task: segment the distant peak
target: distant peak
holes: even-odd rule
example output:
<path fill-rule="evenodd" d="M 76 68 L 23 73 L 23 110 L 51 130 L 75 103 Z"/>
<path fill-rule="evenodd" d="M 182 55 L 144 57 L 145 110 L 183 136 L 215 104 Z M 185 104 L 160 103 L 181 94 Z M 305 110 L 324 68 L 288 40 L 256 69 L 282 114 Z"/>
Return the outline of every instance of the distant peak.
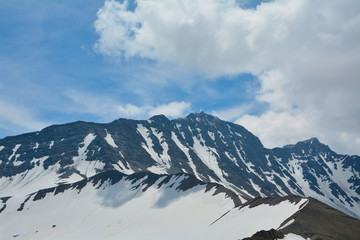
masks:
<path fill-rule="evenodd" d="M 218 118 L 212 115 L 208 114 L 203 111 L 199 112 L 201 113 L 191 113 L 185 118 L 189 119 L 198 118 L 202 120 L 213 120 L 218 119 Z"/>
<path fill-rule="evenodd" d="M 312 138 L 302 141 L 298 142 L 298 143 L 311 144 L 309 145 L 317 144 L 321 144 L 321 142 L 317 139 L 319 138 L 313 137 Z"/>
<path fill-rule="evenodd" d="M 306 140 L 300 141 L 295 144 L 290 144 L 283 146 L 283 148 L 288 149 L 296 147 L 304 148 L 305 147 L 320 147 L 318 146 L 328 147 L 328 146 L 320 142 L 317 137 L 313 137 L 311 138 Z"/>
<path fill-rule="evenodd" d="M 158 120 L 164 120 L 169 121 L 169 120 L 165 115 L 161 114 L 157 115 L 155 115 L 148 119 L 151 120 L 155 121 Z"/>
<path fill-rule="evenodd" d="M 316 153 L 323 152 L 327 152 L 332 151 L 327 145 L 322 143 L 315 137 L 302 141 L 300 141 L 294 145 L 291 146 L 295 149 L 301 150 L 300 149 L 311 152 Z"/>

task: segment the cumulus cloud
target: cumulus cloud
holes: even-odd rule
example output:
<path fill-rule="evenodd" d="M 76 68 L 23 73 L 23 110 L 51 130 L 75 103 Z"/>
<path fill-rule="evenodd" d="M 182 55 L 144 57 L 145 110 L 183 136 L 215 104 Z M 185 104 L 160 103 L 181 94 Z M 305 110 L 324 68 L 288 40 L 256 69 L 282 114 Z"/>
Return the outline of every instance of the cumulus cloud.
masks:
<path fill-rule="evenodd" d="M 67 96 L 72 102 L 72 107 L 67 109 L 71 111 L 79 113 L 86 113 L 91 114 L 99 117 L 103 121 L 111 121 L 117 118 L 123 117 L 128 118 L 144 119 L 156 115 L 162 114 L 170 118 L 174 118 L 183 116 L 191 112 L 191 103 L 182 101 L 183 102 L 174 101 L 166 103 L 154 105 L 145 105 L 123 104 L 118 102 L 114 99 L 109 97 L 96 95 L 88 93 L 78 91 L 74 90 L 70 90 L 67 92 Z"/>
<path fill-rule="evenodd" d="M 149 0 L 137 2 L 137 7 L 131 11 L 127 9 L 127 2 L 106 1 L 103 7 L 98 12 L 95 28 L 99 36 L 95 47 L 98 52 L 106 55 L 123 58 L 140 57 L 175 64 L 186 70 L 196 71 L 210 78 L 243 73 L 250 73 L 258 77 L 261 84 L 260 90 L 256 93 L 256 100 L 269 106 L 262 115 L 243 115 L 236 118 L 236 122 L 243 124 L 252 131 L 260 136 L 261 140 L 269 147 L 317 135 L 337 151 L 351 153 L 359 153 L 360 121 L 359 93 L 360 85 L 360 5 L 357 0 L 335 1 L 315 1 L 311 0 L 275 1 L 261 4 L 255 9 L 244 9 L 235 1 L 198 0 L 177 0 L 161 1 Z"/>
<path fill-rule="evenodd" d="M 155 105 L 157 106 L 151 106 L 147 105 L 143 106 L 138 106 L 130 104 L 123 105 L 119 105 L 117 108 L 121 116 L 136 117 L 149 117 L 162 114 L 168 117 L 173 118 L 184 116 L 184 115 L 189 113 L 191 108 L 190 109 L 191 104 L 188 102 L 179 102 L 175 101 L 170 103 Z"/>
<path fill-rule="evenodd" d="M 155 115 L 163 114 L 165 115 L 173 118 L 182 116 L 187 113 L 189 113 L 191 105 L 189 102 L 171 102 L 167 104 L 162 104 L 155 107 L 149 111 L 150 116 Z"/>
<path fill-rule="evenodd" d="M 175 102 L 170 102 L 165 104 L 161 104 L 153 106 L 148 105 L 142 106 L 138 106 L 130 104 L 120 105 L 117 106 L 118 113 L 120 116 L 133 117 L 141 117 L 139 118 L 149 117 L 162 114 L 170 118 L 175 118 L 183 116 L 189 113 L 191 108 L 191 103 L 187 102 L 181 102 L 173 101 Z"/>

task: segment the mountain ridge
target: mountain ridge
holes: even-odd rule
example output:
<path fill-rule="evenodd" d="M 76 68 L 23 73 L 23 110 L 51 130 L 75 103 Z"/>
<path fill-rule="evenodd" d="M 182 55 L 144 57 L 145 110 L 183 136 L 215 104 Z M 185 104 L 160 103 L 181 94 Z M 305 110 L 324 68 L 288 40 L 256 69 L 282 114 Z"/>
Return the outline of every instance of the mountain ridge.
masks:
<path fill-rule="evenodd" d="M 8 178 L 14 178 L 21 185 L 22 178 L 30 180 L 39 173 L 41 178 L 47 174 L 52 177 L 50 183 L 54 186 L 60 183 L 67 183 L 89 177 L 104 171 L 115 170 L 128 174 L 145 171 L 160 174 L 171 174 L 184 173 L 193 175 L 201 181 L 218 183 L 238 193 L 243 202 L 258 196 L 264 197 L 294 195 L 313 197 L 355 217 L 360 218 L 359 201 L 360 190 L 359 169 L 359 156 L 338 155 L 324 144 L 313 138 L 280 148 L 266 149 L 256 136 L 241 126 L 201 112 L 190 114 L 184 118 L 170 120 L 163 115 L 157 115 L 145 120 L 116 119 L 110 123 L 97 124 L 81 121 L 65 124 L 49 126 L 41 131 L 0 139 L 0 195 L 13 185 Z"/>
<path fill-rule="evenodd" d="M 63 184 L 53 188 L 43 189 L 28 195 L 7 198 L 2 200 L 2 211 L 0 215 L 0 229 L 3 238 L 10 239 L 60 239 L 64 237 L 71 239 L 87 239 L 91 238 L 104 239 L 168 239 L 170 233 L 173 239 L 219 239 L 237 239 L 252 235 L 258 229 L 278 228 L 284 221 L 302 208 L 307 203 L 307 199 L 295 196 L 292 201 L 288 201 L 291 197 L 279 198 L 272 205 L 266 200 L 258 203 L 256 207 L 247 205 L 238 205 L 234 199 L 236 195 L 221 185 L 201 182 L 191 175 L 184 174 L 172 175 L 160 175 L 148 172 L 135 173 L 128 175 L 113 170 L 97 174 L 92 177 L 70 184 Z M 273 215 L 264 216 L 261 220 L 257 218 L 257 214 L 265 210 L 274 213 L 279 213 L 275 220 Z M 245 219 L 256 224 L 245 224 Z M 239 227 L 238 222 L 244 223 Z"/>

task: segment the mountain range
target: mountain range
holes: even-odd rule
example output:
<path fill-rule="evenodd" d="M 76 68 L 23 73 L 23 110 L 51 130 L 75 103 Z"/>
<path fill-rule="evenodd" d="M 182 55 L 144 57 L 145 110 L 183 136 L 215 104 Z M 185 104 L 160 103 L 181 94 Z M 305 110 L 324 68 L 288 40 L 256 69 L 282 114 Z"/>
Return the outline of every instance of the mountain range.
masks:
<path fill-rule="evenodd" d="M 357 239 L 360 233 L 360 156 L 339 155 L 315 138 L 282 147 L 270 149 L 264 147 L 259 139 L 243 127 L 202 112 L 191 114 L 184 118 L 170 120 L 161 114 L 146 120 L 119 119 L 107 124 L 79 122 L 50 126 L 38 132 L 6 137 L 0 140 L 0 231 L 5 239 L 230 239 Z"/>

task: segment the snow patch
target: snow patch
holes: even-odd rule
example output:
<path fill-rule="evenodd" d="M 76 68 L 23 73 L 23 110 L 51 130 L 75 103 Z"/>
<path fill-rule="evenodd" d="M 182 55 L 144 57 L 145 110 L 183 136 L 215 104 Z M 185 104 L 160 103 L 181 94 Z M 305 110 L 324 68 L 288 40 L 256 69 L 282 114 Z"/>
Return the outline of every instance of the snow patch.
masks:
<path fill-rule="evenodd" d="M 84 141 L 79 144 L 84 146 L 78 148 L 78 156 L 74 156 L 73 159 L 75 163 L 79 161 L 81 161 L 86 160 L 87 156 L 86 155 L 88 152 L 88 147 L 91 143 L 96 137 L 96 135 L 92 133 L 89 133 L 84 139 Z"/>
<path fill-rule="evenodd" d="M 198 156 L 207 167 L 215 172 L 215 173 L 220 179 L 224 178 L 222 176 L 222 171 L 218 164 L 217 159 L 218 153 L 217 155 L 216 149 L 209 147 L 208 147 L 203 143 L 206 142 L 202 139 L 201 135 L 199 140 L 195 137 L 193 137 L 194 145 L 193 144 L 193 149 Z"/>
<path fill-rule="evenodd" d="M 157 137 L 163 149 L 163 151 L 160 155 L 160 159 L 161 157 L 162 161 L 166 161 L 167 168 L 168 167 L 170 167 L 171 158 L 168 153 L 169 148 L 165 138 L 164 137 L 162 133 L 155 128 L 151 128 L 152 133 Z"/>
<path fill-rule="evenodd" d="M 236 135 L 240 137 L 243 137 L 240 133 L 236 132 L 235 133 Z"/>
<path fill-rule="evenodd" d="M 253 182 L 253 181 L 250 177 L 249 180 L 253 188 L 256 192 L 258 192 L 261 197 L 266 197 L 261 191 L 261 190 L 260 186 Z"/>
<path fill-rule="evenodd" d="M 12 149 L 13 151 L 11 155 L 10 155 L 8 159 L 10 161 L 15 155 L 16 157 L 16 153 L 19 148 L 20 148 L 21 144 L 16 144 L 14 148 Z"/>
<path fill-rule="evenodd" d="M 34 149 L 38 149 L 39 145 L 39 143 L 37 141 L 35 145 L 33 148 Z"/>
<path fill-rule="evenodd" d="M 151 138 L 150 137 L 150 130 L 149 130 L 139 123 L 137 126 L 137 130 L 143 138 L 147 144 L 141 143 L 141 145 L 148 153 L 151 157 L 157 164 L 148 168 L 149 171 L 159 174 L 166 174 L 168 169 L 171 167 L 170 163 L 170 158 L 167 152 L 167 149 L 164 149 L 163 153 L 160 155 L 154 151 L 153 147 L 154 145 Z M 162 146 L 166 148 L 167 144 L 163 144 Z M 159 134 L 158 135 L 154 135 L 156 136 L 161 138 Z"/>
<path fill-rule="evenodd" d="M 283 201 L 276 205 L 261 204 L 255 207 L 251 208 L 248 206 L 239 209 L 235 208 L 231 209 L 228 214 L 225 215 L 217 221 L 213 226 L 217 228 L 210 228 L 208 234 L 208 239 L 240 239 L 251 236 L 260 229 L 265 230 L 276 229 L 288 218 L 297 212 L 302 204 L 308 200 L 306 199 L 301 199 L 298 203 L 294 203 L 287 200 Z M 238 229 L 236 236 L 232 230 L 232 229 Z"/>
<path fill-rule="evenodd" d="M 15 160 L 13 161 L 13 165 L 16 166 L 18 166 L 24 163 L 25 162 L 19 161 L 16 160 L 22 155 L 20 154 L 16 154 L 15 156 Z"/>
<path fill-rule="evenodd" d="M 54 141 L 51 141 L 49 145 L 49 149 L 51 149 L 54 144 Z"/>
<path fill-rule="evenodd" d="M 208 131 L 208 134 L 213 141 L 215 141 L 215 134 L 212 132 Z"/>
<path fill-rule="evenodd" d="M 0 151 L 2 151 L 5 147 L 4 146 L 0 146 Z"/>
<path fill-rule="evenodd" d="M 133 174 L 135 171 L 131 169 L 128 162 L 125 162 L 126 166 L 121 162 L 123 161 L 118 161 L 117 164 L 113 164 L 113 165 L 117 171 L 118 169 L 118 171 L 123 173 L 126 174 Z"/>
<path fill-rule="evenodd" d="M 278 230 L 279 230 L 283 229 L 287 227 L 296 221 L 293 219 L 292 219 L 285 224 L 277 229 Z"/>
<path fill-rule="evenodd" d="M 178 147 L 184 153 L 188 160 L 189 165 L 193 172 L 193 173 L 196 177 L 197 178 L 201 180 L 201 179 L 197 172 L 195 164 L 193 162 L 191 157 L 189 153 L 189 149 L 181 143 L 177 137 L 177 135 L 173 132 L 171 132 L 171 137 L 172 139 Z"/>
<path fill-rule="evenodd" d="M 226 150 L 225 153 L 225 154 L 228 158 L 229 159 L 238 167 L 239 167 L 238 162 L 237 164 L 237 159 L 229 154 Z"/>
<path fill-rule="evenodd" d="M 92 133 L 89 133 L 84 139 L 84 141 L 79 144 L 84 146 L 79 146 L 78 151 L 78 156 L 75 156 L 71 159 L 73 159 L 75 168 L 88 177 L 93 175 L 97 172 L 96 171 L 95 167 L 99 169 L 102 169 L 105 164 L 101 162 L 97 161 L 86 161 L 87 157 L 87 153 L 89 152 L 88 147 L 91 143 L 96 137 L 96 135 Z"/>
<path fill-rule="evenodd" d="M 76 168 L 79 172 L 87 177 L 90 177 L 95 175 L 98 171 L 103 169 L 105 165 L 105 163 L 98 161 L 87 161 L 83 160 L 85 161 L 80 161 L 76 164 Z"/>
<path fill-rule="evenodd" d="M 310 240 L 309 238 L 306 239 L 301 236 L 291 233 L 287 234 L 286 234 L 283 240 L 305 240 L 309 239 Z"/>
<path fill-rule="evenodd" d="M 106 135 L 105 139 L 107 143 L 111 146 L 115 148 L 119 148 L 118 147 L 115 143 L 113 138 L 112 137 L 110 133 L 109 134 L 106 128 L 105 130 L 107 135 Z"/>

